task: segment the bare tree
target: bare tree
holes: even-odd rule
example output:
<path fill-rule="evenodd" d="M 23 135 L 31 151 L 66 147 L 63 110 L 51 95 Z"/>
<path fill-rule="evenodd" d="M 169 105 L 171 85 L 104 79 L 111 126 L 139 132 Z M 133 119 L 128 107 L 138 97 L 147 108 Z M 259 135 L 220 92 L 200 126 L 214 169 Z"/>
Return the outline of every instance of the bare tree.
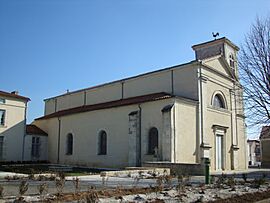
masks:
<path fill-rule="evenodd" d="M 240 54 L 239 59 L 239 68 L 241 81 L 244 89 L 244 98 L 247 121 L 247 125 L 253 126 L 270 125 L 270 17 L 263 19 L 258 17 L 255 22 L 252 26 L 250 32 L 246 35 L 244 44 L 242 45 Z"/>

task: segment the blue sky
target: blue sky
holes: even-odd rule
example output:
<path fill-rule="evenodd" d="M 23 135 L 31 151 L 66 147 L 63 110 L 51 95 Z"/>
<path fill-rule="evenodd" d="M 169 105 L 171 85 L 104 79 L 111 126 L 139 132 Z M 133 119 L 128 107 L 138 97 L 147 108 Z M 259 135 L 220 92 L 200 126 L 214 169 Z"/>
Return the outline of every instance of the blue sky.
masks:
<path fill-rule="evenodd" d="M 28 124 L 36 117 L 43 115 L 44 108 L 43 99 L 63 93 L 68 89 L 71 91 L 138 74 L 194 60 L 194 53 L 191 48 L 192 45 L 213 39 L 211 33 L 218 31 L 221 37 L 225 36 L 238 45 L 242 43 L 247 32 L 257 16 L 268 16 L 270 9 L 270 0 L 228 0 L 224 1 L 212 0 L 113 0 L 0 0 L 0 68 L 1 82 L 0 89 L 6 91 L 18 90 L 20 94 L 31 98 L 28 111 Z"/>

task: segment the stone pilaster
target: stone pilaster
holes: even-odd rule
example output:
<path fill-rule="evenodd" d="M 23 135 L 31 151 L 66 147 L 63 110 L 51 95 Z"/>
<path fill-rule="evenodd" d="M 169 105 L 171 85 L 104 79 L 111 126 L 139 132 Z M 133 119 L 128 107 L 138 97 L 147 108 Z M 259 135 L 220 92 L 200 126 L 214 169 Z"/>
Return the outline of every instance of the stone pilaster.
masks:
<path fill-rule="evenodd" d="M 139 132 L 139 113 L 138 111 L 134 111 L 129 114 L 129 149 L 128 160 L 129 166 L 138 166 L 140 162 L 140 156 L 139 158 L 140 152 L 139 154 L 140 147 Z"/>
<path fill-rule="evenodd" d="M 161 157 L 160 157 L 162 160 L 163 161 L 175 162 L 174 158 L 175 156 L 175 141 L 173 119 L 174 121 L 174 112 L 172 111 L 173 107 L 173 105 L 167 105 L 169 106 L 165 106 L 162 110 L 162 125 L 163 132 L 162 130 L 161 145 Z"/>

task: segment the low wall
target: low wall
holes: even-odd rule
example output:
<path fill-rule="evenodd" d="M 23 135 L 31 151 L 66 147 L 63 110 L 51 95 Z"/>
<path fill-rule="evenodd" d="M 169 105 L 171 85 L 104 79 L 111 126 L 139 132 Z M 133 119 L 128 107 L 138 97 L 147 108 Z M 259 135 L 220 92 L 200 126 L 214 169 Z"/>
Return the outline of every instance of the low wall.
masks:
<path fill-rule="evenodd" d="M 144 164 L 143 162 L 143 167 L 147 167 L 162 168 L 170 168 L 171 174 L 174 175 L 204 175 L 205 168 L 203 164 L 195 164 L 179 163 L 161 162 L 145 162 Z"/>
<path fill-rule="evenodd" d="M 126 170 L 116 171 L 102 171 L 100 174 L 101 177 L 109 177 L 107 176 L 114 177 L 137 177 L 141 176 L 142 177 L 153 176 L 154 173 L 155 175 L 155 177 L 160 176 L 166 175 L 170 175 L 170 168 L 160 168 L 160 166 L 157 170 L 157 168 L 139 168 L 135 169 L 130 168 L 126 168 Z"/>

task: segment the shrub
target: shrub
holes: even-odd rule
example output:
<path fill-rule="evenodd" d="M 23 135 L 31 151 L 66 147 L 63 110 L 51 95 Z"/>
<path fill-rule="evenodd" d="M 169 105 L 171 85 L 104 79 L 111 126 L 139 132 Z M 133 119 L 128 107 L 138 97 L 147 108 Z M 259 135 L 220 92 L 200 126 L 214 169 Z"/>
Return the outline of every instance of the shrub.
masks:
<path fill-rule="evenodd" d="M 98 203 L 99 201 L 99 197 L 97 192 L 94 187 L 89 187 L 88 190 L 87 195 L 86 193 L 85 199 L 87 203 Z"/>
<path fill-rule="evenodd" d="M 43 193 L 48 191 L 48 184 L 47 183 L 43 183 L 39 185 L 38 184 L 37 188 L 40 195 L 44 194 Z"/>
<path fill-rule="evenodd" d="M 3 198 L 4 194 L 4 188 L 1 184 L 0 186 L 0 198 Z"/>
<path fill-rule="evenodd" d="M 58 173 L 58 177 L 55 178 L 55 183 L 57 191 L 57 195 L 60 196 L 62 195 L 64 186 L 65 186 L 65 174 L 63 172 L 59 172 L 61 173 Z"/>
<path fill-rule="evenodd" d="M 29 184 L 24 180 L 22 180 L 19 187 L 19 192 L 20 196 L 24 195 L 27 191 L 28 190 L 28 186 Z"/>
<path fill-rule="evenodd" d="M 74 178 L 73 178 L 72 182 L 73 182 L 75 189 L 75 193 L 78 193 L 80 188 L 80 181 L 78 177 Z"/>

